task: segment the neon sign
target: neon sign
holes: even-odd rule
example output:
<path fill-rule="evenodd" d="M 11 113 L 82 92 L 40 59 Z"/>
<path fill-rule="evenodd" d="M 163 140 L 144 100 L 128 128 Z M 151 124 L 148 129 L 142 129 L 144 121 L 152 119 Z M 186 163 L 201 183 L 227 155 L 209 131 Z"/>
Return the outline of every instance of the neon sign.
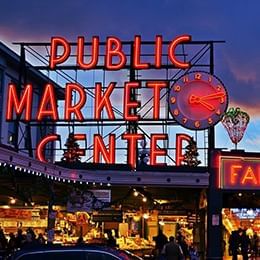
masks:
<path fill-rule="evenodd" d="M 73 120 L 79 122 L 87 121 L 90 116 L 93 121 L 100 121 L 104 117 L 112 121 L 117 119 L 111 98 L 118 86 L 118 82 L 110 82 L 105 85 L 99 82 L 93 82 L 94 94 L 94 108 L 91 115 L 84 113 L 84 107 L 88 102 L 88 97 L 86 89 L 81 84 L 69 82 L 64 87 L 64 108 L 62 113 L 58 109 L 58 102 L 53 84 L 49 83 L 44 86 L 37 111 L 32 110 L 34 91 L 32 84 L 25 84 L 20 92 L 15 84 L 9 84 L 7 96 L 6 119 L 10 121 L 18 119 L 26 122 L 48 120 L 53 122 L 64 121 L 68 122 Z M 90 44 L 90 53 L 86 54 L 85 49 L 86 43 L 84 37 L 78 37 L 76 45 L 61 37 L 52 37 L 50 47 L 49 69 L 54 70 L 69 60 L 75 47 L 76 55 L 75 67 L 80 70 L 95 70 L 100 63 L 104 63 L 104 69 L 116 71 L 130 67 L 137 70 L 161 69 L 163 57 L 163 39 L 161 35 L 155 36 L 153 57 L 147 62 L 142 61 L 142 41 L 140 36 L 135 36 L 132 44 L 131 55 L 125 54 L 124 43 L 116 37 L 108 37 L 102 48 L 104 52 L 100 56 L 100 48 L 101 44 L 97 36 L 93 36 Z M 192 119 L 195 123 L 195 130 L 204 129 L 215 124 L 219 119 L 227 104 L 227 95 L 224 88 L 215 82 L 215 76 L 207 74 L 209 87 L 204 92 L 204 73 L 195 73 L 196 87 L 191 87 L 197 91 L 189 95 L 187 104 L 193 112 L 200 106 L 208 113 L 202 120 L 208 123 L 206 126 L 203 122 L 197 123 L 198 119 Z M 139 81 L 128 81 L 123 83 L 123 95 L 121 102 L 122 120 L 129 122 L 137 122 L 142 119 L 138 111 L 142 106 L 140 101 L 132 98 L 132 94 L 138 89 L 143 88 L 151 89 L 152 95 L 152 121 L 160 120 L 161 108 L 160 99 L 162 90 L 170 88 L 176 89 L 175 83 L 170 87 L 170 80 L 147 80 L 144 85 Z M 112 133 L 108 135 L 106 145 L 102 136 L 94 133 L 93 144 L 93 163 L 100 163 L 101 156 L 107 164 L 115 164 L 116 136 Z M 191 66 L 190 62 L 177 56 L 175 52 L 177 47 L 182 44 L 191 42 L 191 35 L 181 35 L 167 43 L 167 62 L 171 63 L 173 68 L 182 69 L 187 69 Z M 167 155 L 167 150 L 160 148 L 157 143 L 168 140 L 168 134 L 151 133 L 150 138 L 150 165 L 163 165 L 158 158 Z M 128 164 L 135 168 L 136 164 L 138 142 L 145 139 L 144 134 L 126 132 L 120 136 L 128 145 Z M 36 149 L 36 155 L 39 160 L 45 162 L 43 151 L 48 143 L 60 140 L 60 136 L 56 134 L 49 134 L 40 141 Z M 182 143 L 190 140 L 190 136 L 183 134 L 176 134 L 176 165 L 181 165 L 183 159 L 182 148 Z M 180 96 L 172 95 L 170 99 L 170 109 L 176 121 L 187 128 L 191 128 L 191 121 L 183 123 L 184 118 L 180 119 L 176 113 L 177 108 L 173 108 L 173 98 L 178 100 Z M 84 134 L 74 134 L 74 139 L 87 141 L 88 137 Z M 85 149 L 78 149 L 79 155 L 85 156 Z M 73 95 L 77 95 L 77 99 L 73 101 Z M 201 97 L 202 91 L 207 96 Z M 191 74 L 187 74 L 184 79 L 188 78 Z M 180 105 L 182 101 L 175 103 Z M 192 83 L 184 81 L 188 84 Z"/>
<path fill-rule="evenodd" d="M 245 157 L 231 156 L 219 156 L 219 188 L 226 189 L 259 189 L 260 185 L 260 158 Z"/>
<path fill-rule="evenodd" d="M 105 52 L 105 68 L 109 70 L 119 70 L 124 68 L 127 62 L 127 57 L 123 50 L 123 45 L 121 40 L 116 37 L 108 37 L 106 41 Z M 149 69 L 153 67 L 160 70 L 162 63 L 162 44 L 163 40 L 161 35 L 157 35 L 155 39 L 154 58 L 154 64 L 149 63 L 145 63 L 141 61 L 141 36 L 138 35 L 134 37 L 133 48 L 132 65 L 134 69 Z M 65 62 L 70 57 L 71 49 L 71 44 L 65 39 L 61 37 L 54 37 L 51 39 L 50 60 L 50 68 L 54 70 L 56 66 Z M 80 69 L 87 70 L 95 69 L 98 64 L 99 58 L 99 37 L 95 36 L 92 39 L 91 60 L 85 63 L 84 58 L 84 51 L 85 41 L 84 37 L 78 37 L 77 44 L 77 64 Z M 168 56 L 169 60 L 176 68 L 185 69 L 191 67 L 189 62 L 180 61 L 176 56 L 175 51 L 178 45 L 192 41 L 190 35 L 181 35 L 172 40 L 168 46 Z M 62 54 L 58 54 L 58 48 L 62 48 L 63 51 Z"/>

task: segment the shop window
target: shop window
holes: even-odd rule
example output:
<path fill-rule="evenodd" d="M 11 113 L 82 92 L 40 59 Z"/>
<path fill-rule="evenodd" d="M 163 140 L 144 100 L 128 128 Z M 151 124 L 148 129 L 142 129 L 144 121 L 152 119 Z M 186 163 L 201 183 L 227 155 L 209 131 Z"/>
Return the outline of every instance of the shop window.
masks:
<path fill-rule="evenodd" d="M 13 145 L 15 146 L 17 143 L 18 137 L 17 139 L 18 135 L 18 123 L 17 121 L 13 121 L 8 123 L 8 135 L 7 140 L 8 144 Z M 13 78 L 9 77 L 10 83 L 16 84 L 16 85 L 18 84 L 17 80 L 16 80 Z"/>
<path fill-rule="evenodd" d="M 9 122 L 8 125 L 8 143 L 12 145 L 16 145 L 17 143 L 17 122 Z"/>

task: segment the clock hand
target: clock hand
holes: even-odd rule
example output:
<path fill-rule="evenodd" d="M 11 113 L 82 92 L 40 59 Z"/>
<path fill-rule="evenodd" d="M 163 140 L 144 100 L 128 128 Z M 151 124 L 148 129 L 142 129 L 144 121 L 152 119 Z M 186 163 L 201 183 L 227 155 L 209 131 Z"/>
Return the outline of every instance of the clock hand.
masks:
<path fill-rule="evenodd" d="M 209 110 L 212 111 L 216 110 L 214 109 L 216 108 L 212 105 L 202 100 L 200 102 L 198 102 Z"/>
<path fill-rule="evenodd" d="M 203 100 L 202 99 L 201 97 L 193 95 L 192 94 L 189 98 L 189 103 L 192 104 L 200 104 L 206 108 L 211 111 L 214 111 L 215 109 L 216 108 L 212 105 L 208 103 Z"/>
<path fill-rule="evenodd" d="M 207 95 L 200 97 L 201 100 L 207 100 L 216 99 L 220 98 L 223 103 L 224 99 L 225 95 L 226 97 L 225 93 L 221 92 L 217 92 L 219 93 L 215 93 Z"/>

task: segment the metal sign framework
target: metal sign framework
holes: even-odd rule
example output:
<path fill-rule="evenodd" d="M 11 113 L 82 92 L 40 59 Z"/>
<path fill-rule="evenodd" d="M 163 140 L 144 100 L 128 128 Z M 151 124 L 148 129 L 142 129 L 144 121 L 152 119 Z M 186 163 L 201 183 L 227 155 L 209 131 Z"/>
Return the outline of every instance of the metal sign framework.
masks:
<path fill-rule="evenodd" d="M 101 133 L 105 139 L 110 133 L 117 133 L 118 138 L 126 131 L 130 133 L 135 133 L 139 132 L 145 135 L 149 140 L 149 132 L 151 128 L 160 129 L 162 134 L 167 133 L 170 140 L 174 139 L 178 125 L 170 115 L 167 102 L 169 91 L 161 93 L 160 100 L 163 104 L 163 116 L 158 120 L 153 120 L 149 115 L 150 110 L 152 103 L 152 96 L 148 97 L 139 109 L 135 109 L 135 113 L 142 114 L 140 120 L 136 122 L 127 122 L 123 119 L 121 110 L 117 106 L 113 106 L 114 113 L 118 116 L 112 121 L 107 119 L 104 112 L 100 121 L 96 121 L 91 118 L 87 118 L 82 122 L 78 122 L 74 120 L 67 122 L 61 120 L 55 125 L 60 129 L 67 129 L 68 133 L 76 131 L 83 128 L 91 132 Z M 181 45 L 177 52 L 177 56 L 185 61 L 188 60 L 191 64 L 190 68 L 185 70 L 176 68 L 167 62 L 165 49 L 169 42 L 165 41 L 163 44 L 163 63 L 160 69 L 142 70 L 136 70 L 132 68 L 130 61 L 121 72 L 127 81 L 140 81 L 142 86 L 148 80 L 159 81 L 163 80 L 169 82 L 170 87 L 181 76 L 190 71 L 203 70 L 213 74 L 214 72 L 214 46 L 225 41 L 192 41 Z M 94 98 L 94 85 L 87 84 L 78 65 L 71 65 L 71 60 L 66 64 L 57 66 L 55 71 L 51 71 L 49 65 L 50 43 L 43 43 L 37 42 L 23 43 L 15 43 L 20 45 L 21 53 L 20 73 L 18 85 L 22 88 L 26 82 L 27 76 L 27 72 L 33 66 L 25 61 L 28 60 L 34 64 L 33 67 L 41 71 L 59 85 L 69 82 L 74 82 L 83 86 L 90 100 Z M 215 140 L 214 126 L 208 129 L 198 132 L 192 130 L 192 135 L 197 139 L 203 140 L 198 146 L 199 152 L 203 152 L 204 165 L 208 165 L 209 157 L 209 151 L 215 148 Z M 27 150 L 31 158 L 36 147 L 32 147 L 31 136 L 31 130 L 33 127 L 46 126 L 53 126 L 53 122 L 44 121 L 40 122 L 31 121 L 33 122 L 27 123 L 26 130 L 19 138 L 16 149 L 18 150 Z M 96 76 L 103 84 L 104 89 L 111 74 L 116 73 L 105 70 L 104 63 L 101 58 L 104 57 L 104 50 L 105 42 L 100 42 L 100 53 L 101 61 L 92 72 L 92 78 L 94 83 Z M 164 160 L 170 165 L 175 165 L 174 157 L 170 152 L 176 150 L 172 141 L 165 142 L 162 145 L 168 152 Z M 141 55 L 141 59 L 147 60 L 151 59 L 152 54 L 151 49 L 154 43 L 150 41 L 143 41 L 142 44 L 144 50 Z M 131 61 L 133 42 L 131 41 L 121 42 L 127 49 L 126 55 Z M 131 92 L 131 98 L 134 102 L 140 97 L 140 93 L 136 89 Z M 26 133 L 28 141 L 26 147 L 19 146 Z M 89 144 L 85 143 L 85 147 L 81 147 L 89 152 L 93 149 L 93 144 Z M 127 149 L 121 142 L 117 150 L 123 152 Z M 86 158 L 85 162 L 91 162 L 93 155 L 89 153 Z M 57 154 L 63 152 L 61 143 L 56 149 Z M 119 92 L 123 89 L 122 85 L 116 87 Z M 71 57 L 76 57 L 74 48 Z M 84 43 L 87 48 L 92 43 Z M 89 76 L 91 72 L 82 71 Z M 69 43 L 74 47 L 77 43 Z M 87 59 L 89 55 L 85 55 Z"/>

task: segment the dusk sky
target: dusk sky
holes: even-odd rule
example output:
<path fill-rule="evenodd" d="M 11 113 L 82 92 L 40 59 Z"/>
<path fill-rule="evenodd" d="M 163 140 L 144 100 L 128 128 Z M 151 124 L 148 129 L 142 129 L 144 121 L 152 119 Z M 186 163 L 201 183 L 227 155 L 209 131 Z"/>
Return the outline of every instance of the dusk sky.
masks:
<path fill-rule="evenodd" d="M 14 50 L 12 42 L 21 41 L 50 41 L 51 36 L 62 36 L 72 41 L 76 41 L 77 36 L 82 35 L 89 39 L 94 35 L 99 35 L 102 41 L 109 35 L 117 36 L 123 40 L 132 40 L 134 35 L 140 34 L 144 40 L 153 40 L 156 34 L 163 35 L 165 40 L 170 40 L 181 34 L 190 34 L 193 40 L 224 40 L 227 42 L 218 46 L 215 51 L 215 73 L 224 83 L 229 92 L 230 106 L 240 106 L 242 110 L 248 112 L 251 118 L 245 137 L 238 147 L 253 151 L 260 151 L 260 36 L 260 1 L 256 0 L 247 1 L 241 0 L 232 1 L 222 0 L 215 1 L 175 0 L 141 0 L 137 1 L 103 0 L 77 0 L 73 1 L 63 0 L 46 0 L 42 1 L 22 0 L 2 0 L 0 7 L 0 40 Z M 217 127 L 217 144 L 221 147 L 233 147 L 220 123 Z"/>

